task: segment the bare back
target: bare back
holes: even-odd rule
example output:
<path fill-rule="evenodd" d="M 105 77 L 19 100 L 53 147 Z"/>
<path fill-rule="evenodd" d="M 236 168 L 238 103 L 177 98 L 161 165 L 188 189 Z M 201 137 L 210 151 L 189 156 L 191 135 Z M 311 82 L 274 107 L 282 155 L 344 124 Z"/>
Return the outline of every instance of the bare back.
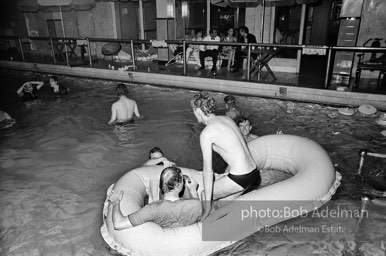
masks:
<path fill-rule="evenodd" d="M 122 96 L 119 100 L 112 105 L 112 116 L 116 117 L 115 118 L 114 121 L 126 121 L 132 119 L 134 114 L 138 117 L 140 116 L 139 113 L 137 105 L 135 101 Z"/>
<path fill-rule="evenodd" d="M 248 173 L 257 167 L 252 158 L 251 154 L 239 129 L 231 118 L 224 116 L 216 116 L 209 122 L 201 134 L 201 143 L 205 143 L 209 146 L 212 145 L 213 150 L 220 154 L 222 157 L 229 165 L 231 174 L 240 175 Z"/>

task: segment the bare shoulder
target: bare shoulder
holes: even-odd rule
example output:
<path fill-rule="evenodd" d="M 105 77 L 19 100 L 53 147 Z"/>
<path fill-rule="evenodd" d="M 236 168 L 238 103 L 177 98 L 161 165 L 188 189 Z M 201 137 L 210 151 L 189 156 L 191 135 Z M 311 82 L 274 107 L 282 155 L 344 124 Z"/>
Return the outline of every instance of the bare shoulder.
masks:
<path fill-rule="evenodd" d="M 136 101 L 132 99 L 127 98 L 127 102 L 131 103 L 132 104 L 136 104 Z"/>

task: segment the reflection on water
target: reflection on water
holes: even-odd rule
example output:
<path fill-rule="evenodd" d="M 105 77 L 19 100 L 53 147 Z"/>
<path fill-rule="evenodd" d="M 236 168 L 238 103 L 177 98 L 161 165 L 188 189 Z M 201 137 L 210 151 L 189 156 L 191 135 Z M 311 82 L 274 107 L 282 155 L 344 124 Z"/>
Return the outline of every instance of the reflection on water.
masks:
<path fill-rule="evenodd" d="M 17 123 L 13 128 L 0 131 L 0 188 L 1 192 L 0 209 L 1 218 L 0 235 L 0 255 L 109 255 L 99 231 L 102 221 L 102 205 L 107 188 L 127 171 L 142 164 L 147 158 L 149 149 L 159 145 L 170 160 L 186 167 L 200 169 L 202 164 L 199 143 L 199 135 L 203 126 L 198 124 L 190 108 L 190 99 L 195 92 L 176 89 L 165 89 L 143 85 L 129 85 L 130 96 L 138 102 L 140 112 L 144 118 L 126 126 L 110 126 L 106 124 L 110 117 L 110 106 L 116 99 L 114 82 L 66 77 L 60 77 L 60 82 L 71 89 L 71 94 L 59 99 L 53 99 L 48 92 L 48 83 L 42 88 L 41 100 L 27 105 L 20 103 L 13 93 L 24 79 L 47 80 L 46 75 L 0 71 L 2 83 L 8 85 L 2 89 L 0 107 L 16 118 Z M 375 124 L 376 116 L 366 117 L 357 113 L 353 116 L 341 116 L 335 108 L 321 105 L 239 96 L 238 105 L 244 115 L 249 116 L 253 123 L 253 133 L 263 136 L 281 130 L 285 133 L 306 136 L 320 143 L 329 153 L 336 167 L 343 175 L 343 182 L 335 198 L 348 201 L 354 207 L 361 207 L 360 197 L 362 185 L 353 178 L 359 159 L 358 151 L 363 148 L 373 152 L 385 152 L 386 140 L 380 133 L 385 127 Z M 375 252 L 382 249 L 381 241 L 385 241 L 384 232 L 385 215 L 384 206 L 376 206 L 372 214 L 373 218 L 364 219 L 359 223 L 356 238 L 352 242 L 344 236 L 331 244 L 325 236 L 325 242 L 306 242 L 302 244 L 272 240 L 261 242 L 260 234 L 255 234 L 216 254 L 221 255 L 281 255 L 285 254 L 302 255 L 312 253 L 318 255 L 336 255 L 343 251 L 360 252 Z M 367 161 L 365 171 L 377 175 L 385 169 L 384 161 Z M 220 113 L 224 113 L 223 94 L 215 93 Z"/>

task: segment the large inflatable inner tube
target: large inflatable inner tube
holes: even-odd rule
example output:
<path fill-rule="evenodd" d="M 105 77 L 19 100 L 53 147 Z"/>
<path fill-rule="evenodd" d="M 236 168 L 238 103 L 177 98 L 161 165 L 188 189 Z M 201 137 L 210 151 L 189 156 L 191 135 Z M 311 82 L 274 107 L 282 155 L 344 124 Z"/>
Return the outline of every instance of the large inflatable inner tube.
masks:
<path fill-rule="evenodd" d="M 245 221 L 234 221 L 239 218 L 240 210 L 248 207 L 253 203 L 258 202 L 260 207 L 267 206 L 281 208 L 290 204 L 294 207 L 300 207 L 308 212 L 318 208 L 327 202 L 335 192 L 340 183 L 340 174 L 335 172 L 331 159 L 322 147 L 313 141 L 302 137 L 287 135 L 268 135 L 259 138 L 247 144 L 257 165 L 262 171 L 264 180 L 270 177 L 263 174 L 267 170 L 274 170 L 291 174 L 289 178 L 246 194 L 214 211 L 203 223 L 199 222 L 189 226 L 174 228 L 162 228 L 154 223 L 148 223 L 125 230 L 114 230 L 112 222 L 112 207 L 106 199 L 103 209 L 103 225 L 101 229 L 101 234 L 108 245 L 114 250 L 124 255 L 208 255 L 258 231 L 265 226 L 269 226 L 297 216 L 278 216 L 274 218 L 252 218 Z M 108 189 L 125 192 L 121 204 L 121 211 L 125 216 L 140 209 L 144 204 L 144 199 L 148 194 L 150 203 L 159 199 L 159 176 L 164 167 L 160 166 L 150 166 L 137 168 L 127 173 Z M 193 169 L 181 168 L 183 173 L 196 179 L 199 184 L 199 192 L 203 189 L 202 178 L 202 173 Z M 262 180 L 263 185 L 271 181 Z"/>

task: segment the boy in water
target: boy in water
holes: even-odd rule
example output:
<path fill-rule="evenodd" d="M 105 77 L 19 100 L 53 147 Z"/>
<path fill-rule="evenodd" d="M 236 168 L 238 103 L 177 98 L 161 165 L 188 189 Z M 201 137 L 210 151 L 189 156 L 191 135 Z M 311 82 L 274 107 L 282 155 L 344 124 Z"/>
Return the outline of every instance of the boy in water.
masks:
<path fill-rule="evenodd" d="M 251 121 L 246 117 L 240 117 L 237 123 L 242 134 L 244 138 L 247 143 L 252 140 L 258 138 L 258 136 L 254 134 L 251 134 L 250 132 L 252 128 Z"/>
<path fill-rule="evenodd" d="M 122 124 L 132 120 L 134 114 L 137 118 L 141 118 L 136 101 L 131 99 L 127 98 L 128 92 L 128 90 L 125 84 L 121 83 L 119 83 L 116 88 L 117 95 L 119 96 L 119 100 L 112 104 L 111 111 L 111 118 L 108 124 Z"/>
<path fill-rule="evenodd" d="M 227 110 L 226 115 L 234 120 L 235 120 L 240 116 L 240 112 L 236 107 L 236 102 L 237 102 L 235 97 L 231 95 L 229 95 L 224 98 L 225 105 Z"/>

